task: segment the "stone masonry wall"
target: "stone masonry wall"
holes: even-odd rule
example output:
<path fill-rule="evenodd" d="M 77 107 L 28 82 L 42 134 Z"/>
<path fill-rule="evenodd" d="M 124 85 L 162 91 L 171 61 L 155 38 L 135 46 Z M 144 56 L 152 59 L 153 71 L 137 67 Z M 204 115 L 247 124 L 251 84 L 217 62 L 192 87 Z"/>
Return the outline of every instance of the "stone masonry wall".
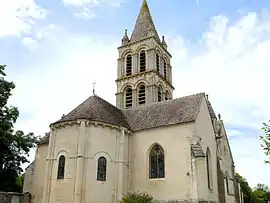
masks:
<path fill-rule="evenodd" d="M 0 203 L 31 203 L 31 197 L 30 193 L 22 193 L 6 192 L 1 192 L 0 190 Z"/>

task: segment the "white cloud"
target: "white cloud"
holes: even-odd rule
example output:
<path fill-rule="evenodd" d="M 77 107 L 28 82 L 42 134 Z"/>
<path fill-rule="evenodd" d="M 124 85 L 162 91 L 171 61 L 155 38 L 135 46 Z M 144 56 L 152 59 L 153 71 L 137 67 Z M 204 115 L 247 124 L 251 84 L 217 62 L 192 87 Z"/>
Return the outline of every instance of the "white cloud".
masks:
<path fill-rule="evenodd" d="M 227 126 L 236 126 L 239 131 L 228 131 L 228 135 L 240 141 L 232 141 L 232 149 L 238 171 L 254 184 L 261 181 L 270 185 L 270 181 L 266 173 L 270 168 L 263 163 L 264 158 L 257 138 L 251 139 L 241 132 L 241 127 L 259 129 L 262 122 L 270 119 L 270 96 L 265 90 L 269 81 L 270 71 L 269 67 L 270 61 L 269 53 L 270 47 L 270 21 L 267 13 L 250 13 L 234 23 L 224 16 L 217 16 L 213 18 L 208 29 L 202 36 L 201 40 L 197 42 L 191 42 L 179 36 L 167 36 L 167 42 L 173 56 L 173 82 L 176 89 L 174 96 L 181 96 L 198 92 L 208 92 L 210 100 L 216 111 L 221 114 Z M 121 38 L 117 39 L 107 38 L 103 36 L 96 37 L 90 36 L 74 36 L 63 32 L 55 36 L 55 40 L 42 43 L 44 53 L 41 58 L 35 58 L 34 62 L 23 65 L 31 67 L 31 71 L 25 71 L 19 75 L 12 76 L 17 85 L 12 101 L 14 105 L 19 106 L 20 111 L 32 116 L 20 120 L 17 127 L 27 131 L 32 131 L 38 134 L 42 134 L 48 131 L 49 124 L 59 119 L 61 115 L 67 113 L 92 94 L 92 82 L 97 81 L 96 93 L 111 103 L 115 103 L 115 94 L 116 86 L 114 81 L 116 77 L 117 51 Z M 30 99 L 24 95 L 33 95 Z M 47 32 L 46 39 L 51 35 Z M 77 1 L 74 5 L 80 5 Z M 260 173 L 253 172 L 260 171 Z"/>
<path fill-rule="evenodd" d="M 22 40 L 22 44 L 29 48 L 31 50 L 35 50 L 39 45 L 39 43 L 35 40 L 32 38 L 28 37 L 24 37 Z"/>
<path fill-rule="evenodd" d="M 94 10 L 95 9 L 98 7 L 104 6 L 115 7 L 119 7 L 123 0 L 62 0 L 63 4 L 66 6 L 71 6 L 75 8 L 76 10 L 74 13 L 75 16 L 79 19 L 89 20 L 95 18 L 96 16 L 96 14 Z"/>
<path fill-rule="evenodd" d="M 21 34 L 27 34 L 31 33 L 31 28 L 36 22 L 37 21 L 45 18 L 48 13 L 48 12 L 36 4 L 34 0 L 7 0 L 9 1 L 5 1 L 1 2 L 0 13 L 0 37 L 11 36 L 21 36 Z"/>
<path fill-rule="evenodd" d="M 265 156 L 260 145 L 260 141 L 258 138 L 263 132 L 259 130 L 262 126 L 262 122 L 269 120 L 270 116 L 270 107 L 269 109 L 270 96 L 267 92 L 267 85 L 269 81 L 270 70 L 268 66 L 270 62 L 269 52 L 270 48 L 270 24 L 269 13 L 264 11 L 261 13 L 249 13 L 236 22 L 232 23 L 226 16 L 219 16 L 213 17 L 208 30 L 203 35 L 201 39 L 198 43 L 192 43 L 180 37 L 169 37 L 168 40 L 173 56 L 173 73 L 174 84 L 176 88 L 175 96 L 180 96 L 197 92 L 205 92 L 209 94 L 209 98 L 213 106 L 217 113 L 221 113 L 222 118 L 227 126 L 234 126 L 238 130 L 229 130 L 228 134 L 231 138 L 232 149 L 235 160 L 237 170 L 250 181 L 251 186 L 255 186 L 258 182 L 270 185 L 270 178 L 267 176 L 270 166 L 264 164 Z M 241 132 L 241 128 L 250 129 L 251 132 Z M 260 173 L 255 173 L 255 171 L 260 171 Z"/>

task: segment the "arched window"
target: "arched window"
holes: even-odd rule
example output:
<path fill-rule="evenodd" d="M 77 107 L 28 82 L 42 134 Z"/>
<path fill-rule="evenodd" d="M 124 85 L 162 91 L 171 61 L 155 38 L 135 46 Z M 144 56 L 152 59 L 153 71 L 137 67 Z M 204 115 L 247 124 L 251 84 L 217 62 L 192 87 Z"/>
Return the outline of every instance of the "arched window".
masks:
<path fill-rule="evenodd" d="M 149 157 L 149 178 L 152 179 L 161 178 L 165 178 L 165 167 L 164 152 L 161 146 L 157 144 L 155 145 L 154 145 L 150 152 Z"/>
<path fill-rule="evenodd" d="M 164 60 L 164 67 L 163 65 L 164 71 L 164 77 L 167 78 L 167 62 L 165 58 Z"/>
<path fill-rule="evenodd" d="M 166 90 L 165 95 L 165 100 L 168 100 L 169 98 L 169 94 L 168 90 Z"/>
<path fill-rule="evenodd" d="M 140 53 L 139 57 L 140 63 L 140 72 L 142 72 L 146 71 L 146 54 L 145 50 L 142 50 Z"/>
<path fill-rule="evenodd" d="M 143 84 L 139 86 L 138 95 L 139 105 L 147 103 L 146 102 L 146 89 L 144 84 Z"/>
<path fill-rule="evenodd" d="M 107 161 L 105 157 L 99 157 L 98 161 L 97 172 L 97 180 L 100 181 L 106 181 L 106 173 L 107 165 Z"/>
<path fill-rule="evenodd" d="M 207 148 L 206 155 L 206 162 L 207 172 L 207 176 L 208 188 L 211 189 L 212 189 L 213 184 L 212 175 L 212 166 L 211 155 L 210 150 L 211 149 Z"/>
<path fill-rule="evenodd" d="M 156 57 L 156 65 L 157 71 L 159 74 L 160 68 L 160 56 L 157 52 Z"/>
<path fill-rule="evenodd" d="M 128 56 L 127 54 L 126 61 L 126 76 L 128 76 L 132 74 L 132 57 L 130 53 Z"/>
<path fill-rule="evenodd" d="M 65 169 L 65 156 L 61 155 L 59 158 L 58 162 L 58 166 L 57 179 L 64 179 Z"/>
<path fill-rule="evenodd" d="M 227 171 L 226 173 L 225 179 L 226 183 L 226 186 L 227 194 L 229 194 L 229 176 Z"/>
<path fill-rule="evenodd" d="M 132 106 L 132 99 L 133 101 L 132 94 L 132 89 L 129 87 L 127 87 L 125 91 L 125 108 L 128 109 L 126 108 L 131 108 Z"/>
<path fill-rule="evenodd" d="M 162 101 L 162 90 L 163 92 L 161 85 L 159 85 L 158 90 L 158 102 Z"/>

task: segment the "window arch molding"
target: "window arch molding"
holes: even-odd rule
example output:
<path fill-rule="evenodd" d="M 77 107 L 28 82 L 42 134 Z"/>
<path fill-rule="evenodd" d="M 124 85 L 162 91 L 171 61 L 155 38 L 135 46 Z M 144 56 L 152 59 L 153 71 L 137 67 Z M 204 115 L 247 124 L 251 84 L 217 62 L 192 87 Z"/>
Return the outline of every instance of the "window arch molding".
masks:
<path fill-rule="evenodd" d="M 150 47 L 144 44 L 140 45 L 135 51 L 135 53 L 139 53 L 143 50 L 145 50 L 147 53 L 147 51 L 149 48 Z"/>
<path fill-rule="evenodd" d="M 129 50 L 125 50 L 121 55 L 121 58 L 127 58 L 125 57 L 129 54 L 133 55 L 132 49 L 127 49 Z"/>
<path fill-rule="evenodd" d="M 104 157 L 106 158 L 108 162 L 112 162 L 114 160 L 112 158 L 107 152 L 103 151 L 98 151 L 100 152 L 95 152 L 97 153 L 93 154 L 93 156 L 96 162 L 97 160 L 98 162 L 98 158 L 103 156 Z"/>
<path fill-rule="evenodd" d="M 147 170 L 148 178 L 151 179 L 155 179 L 166 178 L 166 155 L 167 153 L 163 146 L 159 143 L 156 142 L 152 144 L 149 148 L 146 154 L 147 155 L 146 159 L 147 157 Z M 151 174 L 151 168 L 152 170 L 151 161 L 151 155 L 152 151 L 156 148 L 154 147 L 159 147 L 160 150 L 161 148 L 163 155 L 163 174 L 157 174 L 157 177 L 153 176 L 153 174 Z"/>
<path fill-rule="evenodd" d="M 120 92 L 124 92 L 127 87 L 131 87 L 133 91 L 135 88 L 135 87 L 132 83 L 128 83 L 126 84 L 122 87 Z"/>
<path fill-rule="evenodd" d="M 141 79 L 137 81 L 134 86 L 134 89 L 138 89 L 138 87 L 142 84 L 144 84 L 147 88 L 148 84 L 144 79 Z"/>

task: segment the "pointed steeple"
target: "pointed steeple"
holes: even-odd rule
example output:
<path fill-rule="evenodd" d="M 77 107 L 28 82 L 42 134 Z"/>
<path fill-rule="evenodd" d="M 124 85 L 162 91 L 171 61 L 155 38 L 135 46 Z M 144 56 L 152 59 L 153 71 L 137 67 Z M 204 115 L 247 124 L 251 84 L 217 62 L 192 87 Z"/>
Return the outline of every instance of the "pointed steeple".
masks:
<path fill-rule="evenodd" d="M 159 37 L 153 21 L 151 16 L 149 8 L 146 0 L 143 0 L 143 1 L 140 12 L 137 18 L 135 26 L 133 32 L 131 36 L 130 42 L 133 42 L 138 41 L 145 38 L 153 36 L 160 42 L 160 38 Z"/>

